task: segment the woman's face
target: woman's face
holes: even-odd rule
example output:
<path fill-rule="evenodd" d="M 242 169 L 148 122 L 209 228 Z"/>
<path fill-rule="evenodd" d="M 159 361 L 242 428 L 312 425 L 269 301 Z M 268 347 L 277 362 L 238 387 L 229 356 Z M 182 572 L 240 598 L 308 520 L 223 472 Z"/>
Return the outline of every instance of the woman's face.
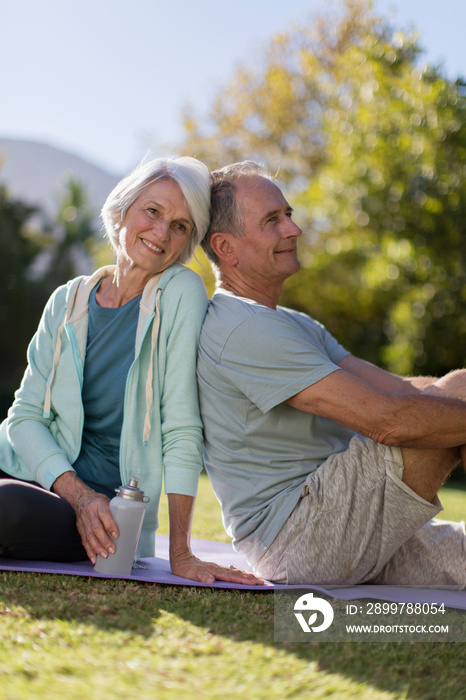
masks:
<path fill-rule="evenodd" d="M 164 270 L 176 261 L 192 235 L 194 225 L 184 197 L 177 183 L 171 179 L 165 178 L 147 186 L 128 209 L 120 228 L 119 244 L 119 254 L 131 263 L 132 267 L 140 267 L 145 273 L 155 274 Z"/>

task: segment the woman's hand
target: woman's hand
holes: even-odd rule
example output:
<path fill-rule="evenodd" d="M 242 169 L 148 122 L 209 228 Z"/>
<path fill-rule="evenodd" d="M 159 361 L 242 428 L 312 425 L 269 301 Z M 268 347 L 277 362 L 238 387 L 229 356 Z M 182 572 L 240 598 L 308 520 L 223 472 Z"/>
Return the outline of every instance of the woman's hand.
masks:
<path fill-rule="evenodd" d="M 68 471 L 57 478 L 53 485 L 52 489 L 55 493 L 64 498 L 72 505 L 76 515 L 76 527 L 81 537 L 82 543 L 91 562 L 95 564 L 98 555 L 104 558 L 115 552 L 115 545 L 110 536 L 117 538 L 119 534 L 118 528 L 112 516 L 109 506 L 110 498 L 96 492 L 84 484 L 73 471 Z"/>
<path fill-rule="evenodd" d="M 207 583 L 212 583 L 216 580 L 228 581 L 234 583 L 250 585 L 260 585 L 264 582 L 252 574 L 240 570 L 233 567 L 225 567 L 212 562 L 204 562 L 192 554 L 190 547 L 190 535 L 195 499 L 189 496 L 172 493 L 168 495 L 170 527 L 170 563 L 173 574 L 200 582 Z"/>
<path fill-rule="evenodd" d="M 260 585 L 265 582 L 253 574 L 235 568 L 222 566 L 212 562 L 205 562 L 199 559 L 188 550 L 184 552 L 170 557 L 171 568 L 174 575 L 205 583 L 212 583 L 218 580 L 247 585 Z"/>

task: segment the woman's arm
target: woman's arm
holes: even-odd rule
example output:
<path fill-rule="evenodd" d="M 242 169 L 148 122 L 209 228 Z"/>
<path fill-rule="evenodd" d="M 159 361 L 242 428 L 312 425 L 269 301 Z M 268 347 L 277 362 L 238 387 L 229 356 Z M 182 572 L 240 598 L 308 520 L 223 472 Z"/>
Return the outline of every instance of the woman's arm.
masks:
<path fill-rule="evenodd" d="M 52 491 L 65 499 L 72 505 L 76 515 L 76 526 L 90 560 L 94 565 L 98 555 L 104 558 L 115 552 L 115 546 L 109 535 L 115 538 L 119 536 L 119 530 L 112 516 L 109 506 L 109 498 L 92 490 L 78 477 L 74 471 L 67 471 L 57 478 L 52 487 Z"/>
<path fill-rule="evenodd" d="M 208 302 L 204 284 L 198 276 L 190 271 L 179 274 L 170 281 L 162 295 L 161 324 L 159 343 L 159 363 L 159 374 L 163 383 L 160 407 L 165 493 L 176 493 L 196 497 L 199 475 L 203 466 L 202 452 L 203 444 L 203 429 L 199 408 L 197 381 L 197 351 L 200 333 Z"/>
<path fill-rule="evenodd" d="M 262 580 L 249 573 L 233 568 L 228 568 L 212 562 L 205 562 L 197 558 L 192 552 L 190 546 L 192 517 L 193 517 L 195 498 L 177 494 L 168 494 L 170 529 L 170 561 L 172 573 L 178 576 L 206 583 L 212 583 L 216 580 L 219 580 L 242 584 L 252 585 L 263 584 Z"/>
<path fill-rule="evenodd" d="M 47 303 L 37 330 L 28 348 L 28 364 L 20 387 L 16 393 L 14 402 L 9 411 L 6 427 L 8 440 L 14 452 L 21 461 L 21 473 L 13 473 L 17 477 L 34 480 L 49 490 L 56 478 L 63 472 L 72 469 L 66 451 L 60 447 L 51 431 L 51 427 L 55 416 L 44 416 L 44 403 L 47 384 L 53 365 L 53 358 L 62 321 L 65 315 L 67 287 L 61 287 L 54 292 Z M 74 371 L 76 385 L 79 382 Z"/>
<path fill-rule="evenodd" d="M 170 526 L 170 561 L 173 573 L 180 576 L 211 584 L 216 579 L 252 585 L 262 582 L 253 575 L 200 560 L 192 554 L 190 544 L 192 520 L 199 476 L 202 466 L 202 424 L 199 411 L 196 370 L 199 337 L 207 306 L 207 297 L 203 283 L 197 275 L 182 273 L 172 280 L 167 289 L 173 284 L 172 294 L 177 283 L 183 286 L 176 305 L 176 313 L 173 317 L 167 335 L 164 387 L 161 404 L 161 412 L 165 490 L 168 495 Z M 188 279 L 189 284 L 185 285 L 183 278 Z"/>

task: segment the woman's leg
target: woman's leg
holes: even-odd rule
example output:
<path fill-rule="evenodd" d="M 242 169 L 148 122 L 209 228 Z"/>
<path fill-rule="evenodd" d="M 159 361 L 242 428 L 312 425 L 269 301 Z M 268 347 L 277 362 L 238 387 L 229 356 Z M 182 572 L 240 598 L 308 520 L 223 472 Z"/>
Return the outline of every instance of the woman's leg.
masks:
<path fill-rule="evenodd" d="M 32 483 L 14 479 L 0 471 L 0 554 L 9 558 L 57 561 L 82 561 L 88 558 L 75 525 L 75 514 L 71 505 L 64 499 Z"/>

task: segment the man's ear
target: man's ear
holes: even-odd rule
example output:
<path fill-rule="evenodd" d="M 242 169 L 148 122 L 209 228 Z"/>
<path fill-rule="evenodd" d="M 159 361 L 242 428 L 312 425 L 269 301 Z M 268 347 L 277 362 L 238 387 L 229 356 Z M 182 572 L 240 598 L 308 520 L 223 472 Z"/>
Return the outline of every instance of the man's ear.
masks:
<path fill-rule="evenodd" d="M 210 242 L 212 249 L 220 261 L 232 266 L 236 265 L 238 261 L 234 244 L 234 237 L 229 233 L 217 232 L 212 234 Z"/>

